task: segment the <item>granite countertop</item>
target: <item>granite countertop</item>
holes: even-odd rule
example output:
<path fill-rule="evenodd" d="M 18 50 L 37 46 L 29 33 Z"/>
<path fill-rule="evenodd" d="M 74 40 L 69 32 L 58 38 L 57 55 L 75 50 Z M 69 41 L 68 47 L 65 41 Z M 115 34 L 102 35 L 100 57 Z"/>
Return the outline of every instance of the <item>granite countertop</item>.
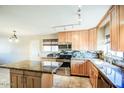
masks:
<path fill-rule="evenodd" d="M 44 62 L 45 61 L 58 62 L 70 62 L 70 59 L 66 59 L 54 57 L 43 57 L 41 58 Z"/>
<path fill-rule="evenodd" d="M 104 61 L 105 60 L 95 59 L 86 58 L 82 59 L 72 59 L 72 61 L 77 60 L 81 61 L 82 63 L 84 59 L 85 60 L 90 60 L 97 68 L 100 72 L 101 73 L 105 76 L 105 79 L 106 77 L 109 81 L 110 82 L 116 87 L 119 88 L 124 88 L 124 72 L 121 68 L 116 66 Z"/>
<path fill-rule="evenodd" d="M 8 64 L 0 65 L 0 68 L 4 68 L 13 69 L 17 69 L 24 70 L 35 71 L 45 73 L 56 73 L 56 71 L 59 67 L 58 65 L 58 67 L 53 65 L 49 66 L 51 65 L 47 66 L 44 66 L 43 63 L 44 62 L 38 61 L 24 60 L 26 61 L 23 61 L 15 63 Z"/>
<path fill-rule="evenodd" d="M 105 60 L 95 59 L 91 59 L 91 61 L 98 69 L 113 85 L 118 88 L 124 88 L 124 71 L 119 67 L 118 67 L 106 62 L 103 61 Z"/>

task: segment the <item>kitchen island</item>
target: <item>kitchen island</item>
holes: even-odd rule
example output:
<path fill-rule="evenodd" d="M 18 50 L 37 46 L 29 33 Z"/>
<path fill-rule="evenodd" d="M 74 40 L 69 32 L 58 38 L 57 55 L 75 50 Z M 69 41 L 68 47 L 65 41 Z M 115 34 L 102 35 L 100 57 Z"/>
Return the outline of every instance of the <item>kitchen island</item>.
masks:
<path fill-rule="evenodd" d="M 8 64 L 2 65 L 0 65 L 0 69 L 1 68 L 9 69 L 10 71 L 10 87 L 13 88 L 42 88 L 40 87 L 45 88 L 52 87 L 53 83 L 53 73 L 55 73 L 57 69 L 58 69 L 60 65 L 56 66 L 57 65 L 44 65 L 44 62 L 38 61 L 24 60 L 26 61 L 23 61 L 15 63 Z"/>

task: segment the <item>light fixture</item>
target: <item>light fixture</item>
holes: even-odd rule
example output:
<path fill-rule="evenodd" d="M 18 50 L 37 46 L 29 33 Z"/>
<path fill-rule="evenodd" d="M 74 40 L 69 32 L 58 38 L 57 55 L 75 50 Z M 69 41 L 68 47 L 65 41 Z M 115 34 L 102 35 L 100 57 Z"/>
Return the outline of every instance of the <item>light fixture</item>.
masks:
<path fill-rule="evenodd" d="M 83 6 L 79 5 L 78 6 L 77 14 L 78 18 L 77 20 L 80 25 L 82 21 L 81 14 L 81 7 Z"/>
<path fill-rule="evenodd" d="M 9 37 L 9 42 L 16 42 L 17 43 L 19 41 L 17 35 L 16 36 L 16 31 L 14 29 L 13 34 L 13 35 Z"/>
<path fill-rule="evenodd" d="M 76 23 L 67 24 L 63 25 L 52 26 L 53 29 L 56 30 L 58 29 L 56 28 L 60 28 L 61 29 L 62 28 L 64 30 L 69 30 L 67 29 L 71 27 L 73 29 L 76 25 L 76 27 L 81 25 L 82 21 L 81 15 L 81 11 L 82 5 L 78 5 L 78 9 L 77 9 L 76 13 L 75 17 L 76 15 Z"/>

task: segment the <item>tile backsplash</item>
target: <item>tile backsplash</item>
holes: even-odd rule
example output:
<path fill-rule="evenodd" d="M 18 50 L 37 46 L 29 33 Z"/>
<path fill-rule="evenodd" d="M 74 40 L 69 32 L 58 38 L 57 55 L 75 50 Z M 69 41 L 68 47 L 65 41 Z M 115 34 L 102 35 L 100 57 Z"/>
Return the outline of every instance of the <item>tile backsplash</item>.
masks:
<path fill-rule="evenodd" d="M 124 58 L 123 57 L 119 57 L 112 55 L 105 55 L 104 60 L 107 62 L 120 67 L 124 68 Z"/>

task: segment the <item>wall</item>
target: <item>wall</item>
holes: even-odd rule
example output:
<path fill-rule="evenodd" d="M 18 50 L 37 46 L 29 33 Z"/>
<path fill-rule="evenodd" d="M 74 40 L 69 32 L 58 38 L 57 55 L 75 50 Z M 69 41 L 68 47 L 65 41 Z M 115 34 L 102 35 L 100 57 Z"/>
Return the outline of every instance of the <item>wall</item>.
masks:
<path fill-rule="evenodd" d="M 29 43 L 29 40 L 25 38 L 23 38 L 21 37 L 19 42 L 17 43 L 11 43 L 8 41 L 8 37 L 6 36 L 2 36 L 4 35 L 0 36 L 0 64 L 7 63 L 15 62 L 18 61 L 22 60 L 29 59 L 29 55 L 28 57 L 29 53 L 29 47 L 28 49 L 29 45 L 28 47 Z"/>
<path fill-rule="evenodd" d="M 30 42 L 30 59 L 33 60 L 41 60 L 41 57 L 45 56 L 49 53 L 51 52 L 47 52 L 43 51 L 43 39 L 57 39 L 58 38 L 58 34 L 49 34 L 47 35 L 42 35 L 36 36 L 32 36 L 32 40 Z"/>
<path fill-rule="evenodd" d="M 43 45 L 42 47 L 43 43 L 43 39 L 57 39 L 58 38 L 58 34 L 51 34 L 47 35 L 42 35 L 41 38 L 41 56 L 45 56 L 49 53 L 51 52 L 47 52 L 43 51 Z"/>
<path fill-rule="evenodd" d="M 8 36 L 0 34 L 0 64 L 12 63 L 13 62 L 18 62 L 22 60 L 29 60 L 29 59 L 33 60 L 37 60 L 37 57 L 38 59 L 40 55 L 41 57 L 42 47 L 42 39 L 51 38 L 57 38 L 57 34 L 46 35 L 40 36 L 42 35 L 28 36 L 19 37 L 19 42 L 17 43 L 10 43 L 8 40 Z"/>

